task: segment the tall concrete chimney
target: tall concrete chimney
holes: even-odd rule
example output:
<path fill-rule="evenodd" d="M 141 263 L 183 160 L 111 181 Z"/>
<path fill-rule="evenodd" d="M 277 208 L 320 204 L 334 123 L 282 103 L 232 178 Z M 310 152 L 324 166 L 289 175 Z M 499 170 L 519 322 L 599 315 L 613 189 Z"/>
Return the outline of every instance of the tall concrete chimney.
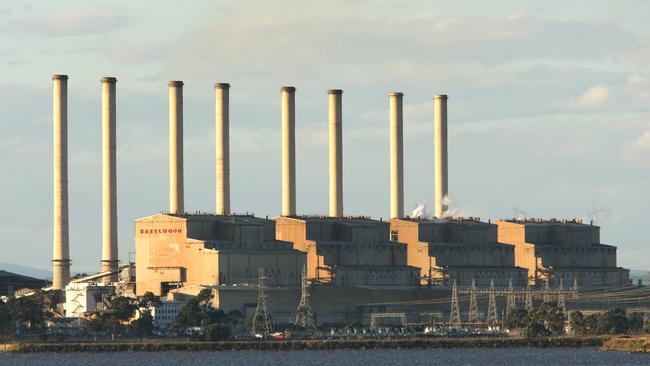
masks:
<path fill-rule="evenodd" d="M 102 202 L 103 212 L 103 222 L 102 271 L 108 271 L 117 270 L 118 264 L 117 221 L 116 162 L 116 85 L 117 79 L 113 77 L 101 77 L 102 89 L 102 165 L 103 170 L 102 188 L 103 198 Z M 105 282 L 116 281 L 117 275 L 102 278 Z"/>
<path fill-rule="evenodd" d="M 169 163 L 169 191 L 170 213 L 184 213 L 184 193 L 183 162 L 183 81 L 169 81 Z"/>
<path fill-rule="evenodd" d="M 329 211 L 329 216 L 334 217 L 343 217 L 343 195 L 342 172 L 342 95 L 343 91 L 339 89 L 332 89 L 328 91 L 329 103 L 329 196 L 330 200 Z"/>
<path fill-rule="evenodd" d="M 445 199 L 448 195 L 448 162 L 447 139 L 447 95 L 434 95 L 434 142 L 435 156 L 434 160 L 435 166 L 435 216 L 441 218 L 448 209 Z"/>
<path fill-rule="evenodd" d="M 389 92 L 390 110 L 390 166 L 390 182 L 391 186 L 390 191 L 391 213 L 391 218 L 400 218 L 404 217 L 404 199 L 403 176 L 403 94 L 400 92 Z"/>
<path fill-rule="evenodd" d="M 296 191 L 295 156 L 295 87 L 287 86 L 281 88 L 282 110 L 282 216 L 296 216 Z"/>
<path fill-rule="evenodd" d="M 215 100 L 216 114 L 215 118 L 216 136 L 216 213 L 219 215 L 230 215 L 230 198 L 229 153 L 229 91 L 230 85 L 227 83 L 217 83 L 215 86 Z"/>
<path fill-rule="evenodd" d="M 53 195 L 53 258 L 52 262 L 53 276 L 53 289 L 62 289 L 67 285 L 70 279 L 69 236 L 68 201 L 67 152 L 67 75 L 53 75 Z"/>

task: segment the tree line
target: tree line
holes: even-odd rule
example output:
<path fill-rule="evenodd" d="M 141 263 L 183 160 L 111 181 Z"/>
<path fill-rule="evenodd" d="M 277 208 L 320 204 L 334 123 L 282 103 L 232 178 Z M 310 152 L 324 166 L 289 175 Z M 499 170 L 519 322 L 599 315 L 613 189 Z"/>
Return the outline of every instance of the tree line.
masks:
<path fill-rule="evenodd" d="M 579 311 L 571 311 L 569 317 L 554 303 L 544 303 L 538 309 L 531 311 L 524 309 L 513 309 L 506 317 L 504 321 L 504 328 L 514 330 L 520 330 L 525 337 L 557 336 L 568 332 L 575 335 L 592 335 L 623 334 L 633 332 L 650 332 L 650 322 L 645 323 L 642 314 L 636 313 L 627 316 L 624 310 L 616 307 L 602 312 L 585 315 Z"/>

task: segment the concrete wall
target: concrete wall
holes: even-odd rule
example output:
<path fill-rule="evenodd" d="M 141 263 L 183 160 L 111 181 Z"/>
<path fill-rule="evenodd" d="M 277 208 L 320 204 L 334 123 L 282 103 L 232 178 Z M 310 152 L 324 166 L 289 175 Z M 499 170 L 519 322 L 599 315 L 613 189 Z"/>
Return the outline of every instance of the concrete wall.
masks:
<path fill-rule="evenodd" d="M 362 266 L 357 266 L 345 267 L 336 268 L 336 274 L 334 280 L 334 284 L 338 286 L 417 286 L 419 283 L 419 268 L 411 267 L 390 267 L 374 266 L 370 267 Z"/>
<path fill-rule="evenodd" d="M 494 281 L 495 286 L 503 287 L 508 286 L 511 280 L 514 287 L 522 287 L 526 285 L 528 281 L 528 270 L 516 267 L 450 267 L 446 269 L 448 274 L 450 283 L 455 279 L 458 286 L 471 286 L 472 280 L 476 280 L 476 286 L 483 287 L 489 287 L 491 282 Z"/>
<path fill-rule="evenodd" d="M 629 277 L 629 270 L 622 268 L 584 268 L 580 269 L 574 268 L 556 268 L 550 276 L 549 281 L 552 286 L 558 286 L 562 278 L 565 288 L 573 286 L 575 278 L 579 287 L 583 286 L 623 286 L 630 285 L 632 281 Z"/>
<path fill-rule="evenodd" d="M 451 283 L 456 276 L 481 276 L 476 280 L 489 283 L 492 275 L 518 277 L 528 269 L 515 268 L 515 252 L 516 246 L 497 243 L 498 234 L 496 225 L 473 220 L 465 220 L 461 221 L 451 220 L 430 221 L 426 220 L 399 220 L 393 219 L 390 224 L 391 228 L 391 237 L 397 241 L 407 243 L 407 257 L 408 265 L 420 268 L 421 284 L 442 283 Z M 451 267 L 477 267 L 480 269 L 469 271 L 451 270 Z M 494 267 L 491 271 L 480 267 Z"/>
<path fill-rule="evenodd" d="M 556 221 L 530 221 L 520 222 L 509 220 L 497 221 L 498 229 L 498 241 L 515 245 L 515 259 L 517 265 L 529 269 L 530 282 L 552 280 L 557 276 L 553 273 L 559 270 L 558 267 L 567 267 L 562 269 L 563 273 L 576 272 L 586 273 L 579 276 L 586 284 L 597 285 L 612 282 L 620 282 L 627 283 L 629 279 L 616 277 L 624 273 L 616 270 L 616 247 L 607 245 L 599 244 L 600 230 L 598 226 L 588 225 L 572 221 L 568 222 Z M 616 273 L 613 279 L 610 273 Z"/>

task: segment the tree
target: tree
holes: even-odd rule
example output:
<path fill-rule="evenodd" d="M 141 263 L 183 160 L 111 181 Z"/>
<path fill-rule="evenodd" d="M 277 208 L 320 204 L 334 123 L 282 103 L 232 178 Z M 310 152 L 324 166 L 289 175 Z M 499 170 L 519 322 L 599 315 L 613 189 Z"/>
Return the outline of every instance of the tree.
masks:
<path fill-rule="evenodd" d="M 211 324 L 206 328 L 204 334 L 204 340 L 209 341 L 213 341 L 226 339 L 230 337 L 231 333 L 231 328 L 225 324 L 219 323 Z"/>
<path fill-rule="evenodd" d="M 539 337 L 548 336 L 552 333 L 544 326 L 544 324 L 532 318 L 528 323 L 523 330 L 523 335 L 528 338 L 532 338 Z"/>
<path fill-rule="evenodd" d="M 564 331 L 564 325 L 566 318 L 564 314 L 560 308 L 556 304 L 552 303 L 544 303 L 534 312 L 532 314 L 531 321 L 540 323 L 553 335 L 561 335 Z"/>
<path fill-rule="evenodd" d="M 522 329 L 527 325 L 528 321 L 528 311 L 525 309 L 512 309 L 507 316 L 504 323 L 504 327 L 508 329 Z"/>
<path fill-rule="evenodd" d="M 138 304 L 136 300 L 129 297 L 120 296 L 110 299 L 106 312 L 121 322 L 126 322 L 133 318 L 137 309 Z"/>
<path fill-rule="evenodd" d="M 139 303 L 139 307 L 144 309 L 146 310 L 150 310 L 161 305 L 161 300 L 151 292 L 147 291 L 148 292 L 145 292 L 141 298 Z"/>
<path fill-rule="evenodd" d="M 587 334 L 588 328 L 587 330 L 587 325 L 585 317 L 580 311 L 575 311 L 570 314 L 569 319 L 570 328 L 572 329 L 573 333 L 579 335 L 583 335 Z"/>
<path fill-rule="evenodd" d="M 44 311 L 40 297 L 36 295 L 31 296 L 25 296 L 18 298 L 13 298 L 9 300 L 8 304 L 13 320 L 17 322 L 20 327 L 31 330 L 44 328 L 46 315 Z"/>
<path fill-rule="evenodd" d="M 597 329 L 599 334 L 615 334 L 626 333 L 629 329 L 629 324 L 628 320 L 624 311 L 618 308 L 614 308 L 606 311 L 598 315 L 598 325 Z"/>
<path fill-rule="evenodd" d="M 634 313 L 630 314 L 629 318 L 628 318 L 629 330 L 635 332 L 643 331 L 644 327 L 644 319 L 643 314 L 634 312 L 636 313 Z"/>
<path fill-rule="evenodd" d="M 129 329 L 132 334 L 137 337 L 140 338 L 151 336 L 153 333 L 154 326 L 153 321 L 153 317 L 149 310 L 144 310 L 137 319 L 133 320 L 129 325 Z"/>
<path fill-rule="evenodd" d="M 202 290 L 201 290 L 197 296 L 196 295 L 196 299 L 201 308 L 203 312 L 203 313 L 207 313 L 211 307 L 211 303 L 213 298 L 212 291 L 211 289 L 207 288 Z"/>
<path fill-rule="evenodd" d="M 137 300 L 129 297 L 117 296 L 107 301 L 105 309 L 96 313 L 95 318 L 89 321 L 86 326 L 87 329 L 92 332 L 99 332 L 105 330 L 112 334 L 121 334 L 125 327 L 124 324 L 129 322 L 133 318 L 138 307 L 138 303 Z"/>
<path fill-rule="evenodd" d="M 0 338 L 5 337 L 13 333 L 15 323 L 12 317 L 11 311 L 7 303 L 1 300 L 0 301 Z"/>
<path fill-rule="evenodd" d="M 186 328 L 196 326 L 200 326 L 203 319 L 203 313 L 198 301 L 197 298 L 192 298 L 183 305 L 180 310 L 179 313 L 170 327 L 170 332 L 177 332 Z"/>
<path fill-rule="evenodd" d="M 207 310 L 204 318 L 206 322 L 206 324 L 210 324 L 226 322 L 226 314 L 220 309 L 212 309 L 211 307 L 207 309 Z"/>
<path fill-rule="evenodd" d="M 585 325 L 584 334 L 591 334 L 589 335 L 599 334 L 598 331 L 598 320 L 599 314 L 590 314 L 584 317 Z"/>

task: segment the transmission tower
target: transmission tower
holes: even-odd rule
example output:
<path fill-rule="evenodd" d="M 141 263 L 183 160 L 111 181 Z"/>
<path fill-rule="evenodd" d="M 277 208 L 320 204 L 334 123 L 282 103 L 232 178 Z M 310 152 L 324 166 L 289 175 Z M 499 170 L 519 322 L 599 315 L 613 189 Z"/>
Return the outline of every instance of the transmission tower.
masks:
<path fill-rule="evenodd" d="M 528 283 L 526 292 L 525 303 L 525 307 L 528 312 L 532 312 L 533 308 L 533 298 L 531 290 L 530 283 Z"/>
<path fill-rule="evenodd" d="M 560 282 L 558 290 L 558 308 L 562 309 L 562 310 L 566 315 L 566 304 L 564 290 L 563 278 L 560 278 Z"/>
<path fill-rule="evenodd" d="M 498 319 L 496 301 L 496 293 L 494 285 L 494 281 L 492 278 L 489 291 L 489 298 L 488 315 L 487 320 L 488 324 L 493 325 L 497 323 Z"/>
<path fill-rule="evenodd" d="M 459 328 L 461 324 L 460 311 L 458 300 L 458 295 L 457 291 L 456 280 L 454 279 L 452 290 L 451 306 L 450 313 L 450 326 Z"/>
<path fill-rule="evenodd" d="M 271 323 L 266 304 L 265 283 L 265 273 L 263 268 L 258 268 L 258 300 L 252 326 L 252 331 L 253 335 L 261 335 L 266 338 L 272 331 Z"/>
<path fill-rule="evenodd" d="M 477 295 L 477 291 L 475 283 L 475 279 L 473 279 L 470 291 L 470 295 L 469 314 L 468 322 L 471 324 L 476 324 L 480 322 L 480 316 L 478 310 Z"/>
<path fill-rule="evenodd" d="M 315 322 L 310 305 L 310 296 L 309 292 L 307 275 L 306 266 L 305 266 L 302 273 L 301 280 L 301 298 L 296 313 L 295 325 L 302 328 L 311 330 L 315 329 Z"/>
<path fill-rule="evenodd" d="M 550 279 L 549 279 L 545 282 L 543 292 L 543 303 L 547 303 L 551 301 L 550 296 L 549 283 Z"/>
<path fill-rule="evenodd" d="M 506 313 L 506 317 L 512 310 L 516 309 L 516 301 L 512 283 L 512 279 L 509 280 L 507 299 Z"/>

